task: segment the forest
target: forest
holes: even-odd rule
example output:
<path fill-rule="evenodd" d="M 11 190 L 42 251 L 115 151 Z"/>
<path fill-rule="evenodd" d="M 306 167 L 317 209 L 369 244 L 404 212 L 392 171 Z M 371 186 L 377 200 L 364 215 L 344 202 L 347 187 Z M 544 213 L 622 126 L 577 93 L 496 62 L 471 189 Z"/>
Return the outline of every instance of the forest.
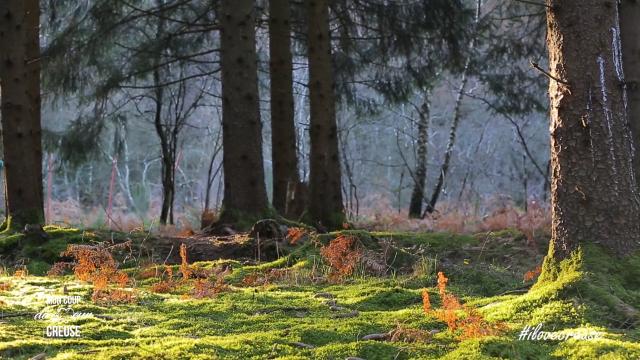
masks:
<path fill-rule="evenodd" d="M 640 2 L 633 0 L 0 0 L 0 359 L 323 359 L 328 360 L 465 359 L 640 359 Z"/>

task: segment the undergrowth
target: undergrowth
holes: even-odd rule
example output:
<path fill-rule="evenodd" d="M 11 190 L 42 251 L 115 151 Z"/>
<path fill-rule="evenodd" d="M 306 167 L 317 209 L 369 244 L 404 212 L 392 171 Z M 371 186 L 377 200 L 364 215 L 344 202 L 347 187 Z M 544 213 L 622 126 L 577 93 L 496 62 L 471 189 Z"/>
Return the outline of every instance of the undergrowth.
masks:
<path fill-rule="evenodd" d="M 225 260 L 190 263 L 188 246 L 179 247 L 179 264 L 140 262 L 137 267 L 123 268 L 119 252 L 105 243 L 84 247 L 78 243 L 65 249 L 67 265 L 54 265 L 61 276 L 35 277 L 24 266 L 0 272 L 0 307 L 5 314 L 35 313 L 42 309 L 42 294 L 67 294 L 84 296 L 79 310 L 96 314 L 76 322 L 84 329 L 82 339 L 43 339 L 43 324 L 28 316 L 9 316 L 0 320 L 0 358 L 28 359 L 44 352 L 51 359 L 146 359 L 150 358 L 299 359 L 336 359 L 352 357 L 367 359 L 640 359 L 639 331 L 624 320 L 624 304 L 638 308 L 640 268 L 637 256 L 618 261 L 596 248 L 586 248 L 576 257 L 561 264 L 545 264 L 539 270 L 540 259 L 529 252 L 526 235 L 509 230 L 466 237 L 449 234 L 370 233 L 348 230 L 316 237 L 307 230 L 293 230 L 284 241 L 293 249 L 284 257 L 265 263 Z M 518 333 L 524 326 L 544 323 L 545 329 L 563 331 L 599 331 L 604 338 L 588 341 L 518 341 Z M 96 290 L 132 294 L 132 298 L 121 302 L 94 296 Z M 384 264 L 386 272 L 380 274 L 364 266 L 371 261 Z M 536 284 L 526 291 L 539 274 Z"/>

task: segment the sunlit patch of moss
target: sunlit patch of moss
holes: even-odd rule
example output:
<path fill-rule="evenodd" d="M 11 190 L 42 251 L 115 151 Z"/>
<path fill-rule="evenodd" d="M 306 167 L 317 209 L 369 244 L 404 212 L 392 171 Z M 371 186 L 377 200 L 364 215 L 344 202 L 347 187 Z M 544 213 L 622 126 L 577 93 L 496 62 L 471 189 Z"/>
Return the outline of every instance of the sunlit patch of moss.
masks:
<path fill-rule="evenodd" d="M 578 251 L 571 257 L 558 263 L 547 259 L 544 264 L 542 273 L 538 281 L 529 292 L 521 296 L 504 300 L 485 307 L 489 317 L 496 320 L 519 319 L 529 318 L 536 321 L 553 322 L 560 324 L 579 324 L 586 321 L 598 321 L 598 307 L 604 305 L 609 307 L 611 311 L 616 311 L 615 307 L 623 299 L 633 302 L 637 287 L 623 285 L 626 271 L 613 264 L 635 262 L 634 257 L 626 259 L 614 259 L 601 250 L 593 246 L 589 246 Z M 634 267 L 629 263 L 630 269 Z"/>
<path fill-rule="evenodd" d="M 290 260 L 289 256 L 285 256 L 270 262 L 262 263 L 257 265 L 247 266 L 239 266 L 239 263 L 235 263 L 233 267 L 233 272 L 225 278 L 227 281 L 233 283 L 237 283 L 241 282 L 244 277 L 250 274 L 263 272 L 272 269 L 282 268 L 289 264 Z"/>
<path fill-rule="evenodd" d="M 402 351 L 398 344 L 369 341 L 360 342 L 352 341 L 354 342 L 332 344 L 316 350 L 313 354 L 315 359 L 334 359 L 352 357 L 357 357 L 365 359 L 408 359 L 407 354 Z"/>
<path fill-rule="evenodd" d="M 640 342 L 636 341 L 624 341 L 616 339 L 603 338 L 595 340 L 569 340 L 560 343 L 551 354 L 559 358 L 580 360 L 583 359 L 604 359 L 608 360 L 631 359 L 636 359 L 640 358 Z"/>
<path fill-rule="evenodd" d="M 376 287 L 368 286 L 359 291 L 357 287 L 351 287 L 351 291 L 347 294 L 343 291 L 336 292 L 344 299 L 346 304 L 352 305 L 357 309 L 366 311 L 397 310 L 418 304 L 421 300 L 420 291 L 391 286 L 387 287 L 381 284 L 382 286 Z"/>
<path fill-rule="evenodd" d="M 575 298 L 579 302 L 587 305 L 586 315 L 589 321 L 614 326 L 624 325 L 628 321 L 640 321 L 640 316 L 638 312 L 640 308 L 640 252 L 621 258 L 615 257 L 599 246 L 594 244 L 590 244 L 581 247 L 569 258 L 558 263 L 548 256 L 543 266 L 543 271 L 533 289 L 541 289 L 562 286 L 564 299 Z M 601 314 L 609 314 L 605 319 Z"/>
<path fill-rule="evenodd" d="M 505 337 L 486 337 L 488 338 L 466 340 L 457 345 L 455 349 L 442 358 L 448 360 L 458 359 L 462 360 L 471 359 L 534 359 L 538 360 L 549 359 L 553 359 L 549 352 L 554 348 L 552 344 L 541 342 L 532 342 L 518 341 Z"/>

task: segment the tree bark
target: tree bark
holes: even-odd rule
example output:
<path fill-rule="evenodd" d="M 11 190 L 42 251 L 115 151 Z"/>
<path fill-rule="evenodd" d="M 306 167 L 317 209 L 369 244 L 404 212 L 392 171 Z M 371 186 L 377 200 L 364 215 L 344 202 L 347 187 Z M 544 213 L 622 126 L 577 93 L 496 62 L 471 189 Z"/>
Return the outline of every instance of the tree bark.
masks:
<path fill-rule="evenodd" d="M 636 174 L 640 174 L 640 24 L 640 2 L 633 0 L 622 0 L 620 4 L 620 20 L 623 62 L 624 68 L 624 75 L 628 99 L 628 106 L 627 111 L 634 141 L 634 167 Z M 636 177 L 637 185 L 640 190 L 640 177 Z"/>
<path fill-rule="evenodd" d="M 291 48 L 291 27 L 290 22 L 291 12 L 289 0 L 270 0 L 270 18 L 269 27 L 270 49 L 271 99 L 272 160 L 273 168 L 273 206 L 281 214 L 287 216 L 288 190 L 294 187 L 299 181 L 296 142 L 296 131 L 294 119 L 293 74 L 293 64 Z"/>
<path fill-rule="evenodd" d="M 465 65 L 462 75 L 462 78 L 456 99 L 453 116 L 453 121 L 450 130 L 449 137 L 443 163 L 439 174 L 437 182 L 429 202 L 426 207 L 425 212 L 428 213 L 433 213 L 443 188 L 446 177 L 448 173 L 455 145 L 456 137 L 461 117 L 461 109 L 462 101 L 468 81 L 468 71 L 470 64 L 470 59 L 467 59 Z"/>
<path fill-rule="evenodd" d="M 435 212 L 435 207 L 439 199 L 449 169 L 455 143 L 458 128 L 461 117 L 461 106 L 463 97 L 466 93 L 466 89 L 469 78 L 469 70 L 472 58 L 468 57 L 465 62 L 461 78 L 461 82 L 456 99 L 453 115 L 453 121 L 450 130 L 449 138 L 444 159 L 436 185 L 429 202 L 426 207 L 423 217 L 426 216 L 426 213 L 431 213 Z M 483 0 L 476 0 L 475 25 L 479 24 Z M 470 49 L 474 49 L 476 45 L 475 34 L 471 39 L 469 47 Z"/>
<path fill-rule="evenodd" d="M 155 129 L 160 141 L 161 149 L 161 169 L 162 191 L 162 201 L 161 212 L 159 222 L 163 225 L 169 224 L 173 225 L 174 223 L 172 211 L 175 191 L 175 151 L 170 136 L 170 129 L 163 121 L 165 90 L 162 84 L 162 73 L 159 65 L 162 61 L 162 53 L 158 52 L 154 61 L 153 79 L 155 108 L 154 111 L 154 123 Z M 155 35 L 158 42 L 164 35 L 165 19 L 159 16 Z M 159 7 L 163 5 L 163 0 L 157 0 L 155 4 Z"/>
<path fill-rule="evenodd" d="M 307 0 L 308 24 L 309 87 L 310 95 L 310 139 L 311 143 L 310 158 L 310 193 L 308 210 L 311 222 L 322 227 L 333 229 L 340 227 L 345 219 L 341 188 L 341 172 L 338 143 L 338 133 L 336 119 L 335 88 L 333 72 L 329 20 L 329 8 L 327 0 Z"/>
<path fill-rule="evenodd" d="M 40 56 L 39 33 L 39 2 L 35 0 L 5 0 L 0 3 L 0 75 L 2 91 L 1 97 L 4 157 L 6 175 L 8 212 L 13 228 L 18 229 L 27 224 L 39 224 L 44 222 L 41 131 Z"/>
<path fill-rule="evenodd" d="M 632 139 L 625 108 L 625 94 L 620 36 L 616 2 L 597 0 L 567 1 L 551 0 L 547 12 L 547 37 L 550 65 L 551 134 L 552 200 L 552 237 L 550 247 L 550 257 L 557 260 L 566 259 L 583 244 L 597 243 L 620 255 L 627 254 L 640 246 L 640 203 L 632 161 Z"/>
<path fill-rule="evenodd" d="M 257 70 L 257 57 L 255 45 L 255 16 L 254 2 L 250 0 L 222 0 L 220 13 L 221 33 L 222 97 L 223 121 L 223 145 L 224 193 L 222 221 L 234 223 L 244 217 L 255 218 L 262 216 L 268 210 L 268 202 L 264 177 L 262 146 L 262 127 L 260 115 Z"/>
<path fill-rule="evenodd" d="M 427 157 L 428 135 L 428 128 L 430 112 L 428 99 L 425 99 L 424 103 L 418 110 L 419 119 L 418 126 L 417 153 L 416 169 L 414 175 L 414 186 L 410 202 L 409 213 L 409 217 L 415 219 L 422 217 L 422 207 L 425 197 L 424 189 L 425 189 L 427 173 Z"/>

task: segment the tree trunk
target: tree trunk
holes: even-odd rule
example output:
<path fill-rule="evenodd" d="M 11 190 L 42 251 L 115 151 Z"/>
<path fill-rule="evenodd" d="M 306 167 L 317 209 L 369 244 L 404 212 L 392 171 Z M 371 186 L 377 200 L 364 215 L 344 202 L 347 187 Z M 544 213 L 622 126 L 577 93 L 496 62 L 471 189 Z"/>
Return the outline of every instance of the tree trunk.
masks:
<path fill-rule="evenodd" d="M 41 98 L 40 91 L 40 70 L 41 66 L 39 40 L 39 2 L 35 0 L 5 0 L 0 3 L 0 74 L 2 89 L 1 99 L 4 154 L 6 174 L 8 211 L 13 229 L 18 229 L 27 224 L 39 224 L 44 222 L 43 197 L 41 128 L 40 115 Z"/>
<path fill-rule="evenodd" d="M 169 130 L 163 120 L 165 90 L 162 84 L 162 73 L 159 65 L 162 61 L 162 52 L 155 54 L 153 75 L 154 95 L 155 106 L 154 113 L 154 123 L 155 129 L 160 141 L 161 149 L 161 169 L 162 191 L 162 201 L 161 212 L 159 222 L 163 225 L 169 224 L 173 225 L 172 207 L 175 188 L 174 181 L 174 173 L 175 153 L 172 148 L 172 143 L 169 138 Z M 160 39 L 164 36 L 165 20 L 159 16 L 156 31 L 156 39 Z M 163 0 L 157 0 L 155 4 L 159 7 L 163 5 Z"/>
<path fill-rule="evenodd" d="M 333 229 L 340 227 L 345 219 L 341 188 L 341 174 L 336 117 L 335 90 L 332 63 L 328 0 L 307 0 L 308 12 L 308 37 L 309 77 L 310 105 L 310 139 L 311 143 L 310 158 L 310 193 L 308 209 L 311 222 L 322 227 Z"/>
<path fill-rule="evenodd" d="M 287 216 L 288 190 L 299 182 L 297 154 L 296 149 L 296 131 L 294 119 L 293 78 L 293 65 L 291 46 L 290 4 L 289 0 L 270 0 L 270 18 L 269 27 L 270 49 L 271 99 L 272 156 L 273 172 L 273 206 L 281 214 Z"/>
<path fill-rule="evenodd" d="M 550 71 L 551 128 L 552 206 L 552 236 L 549 253 L 550 259 L 561 260 L 567 258 L 583 244 L 597 243 L 620 255 L 629 253 L 638 247 L 640 239 L 640 203 L 632 161 L 632 140 L 625 109 L 625 95 L 622 60 L 617 7 L 615 3 L 599 0 L 566 1 L 552 0 L 547 12 Z"/>
<path fill-rule="evenodd" d="M 156 132 L 160 140 L 161 150 L 161 169 L 162 191 L 162 204 L 159 222 L 163 225 L 169 224 L 174 225 L 173 214 L 173 207 L 175 188 L 175 150 L 173 146 L 174 142 L 169 139 L 169 135 L 167 129 L 167 125 L 163 123 L 164 90 L 160 84 L 160 72 L 157 68 L 153 73 L 155 89 L 155 105 L 154 123 Z"/>
<path fill-rule="evenodd" d="M 428 128 L 430 113 L 428 98 L 424 100 L 422 107 L 418 109 L 419 120 L 418 125 L 417 154 L 416 169 L 414 175 L 414 187 L 411 198 L 409 210 L 409 217 L 416 219 L 421 217 L 422 213 L 422 207 L 425 197 L 424 190 L 426 183 L 427 167 Z"/>
<path fill-rule="evenodd" d="M 220 218 L 224 222 L 236 223 L 244 217 L 255 218 L 262 216 L 268 210 L 268 202 L 264 177 L 262 146 L 262 126 L 260 116 L 257 70 L 257 57 L 255 45 L 255 17 L 254 0 L 222 0 L 221 5 L 221 52 L 222 82 L 224 190 L 223 211 Z"/>
<path fill-rule="evenodd" d="M 458 92 L 454 108 L 453 117 L 453 121 L 450 130 L 449 138 L 442 167 L 433 193 L 429 202 L 426 207 L 424 216 L 428 213 L 433 213 L 434 211 L 443 187 L 449 169 L 455 143 L 456 139 L 457 131 L 461 117 L 461 106 L 463 97 L 465 94 L 468 81 L 468 75 L 471 64 L 471 59 L 469 56 L 465 61 L 465 63 L 461 78 L 461 83 Z M 477 25 L 480 20 L 482 5 L 483 4 L 482 0 L 476 0 L 475 25 Z M 474 49 L 476 45 L 476 39 L 474 34 L 470 42 L 469 48 Z"/>
<path fill-rule="evenodd" d="M 461 109 L 462 99 L 464 95 L 468 81 L 468 71 L 470 64 L 470 59 L 467 59 L 463 72 L 461 82 L 456 99 L 453 116 L 453 121 L 450 130 L 450 132 L 444 159 L 437 182 L 429 202 L 425 208 L 426 213 L 433 213 L 440 196 L 447 175 L 449 170 L 455 144 L 457 132 L 461 117 Z"/>
<path fill-rule="evenodd" d="M 628 100 L 628 105 L 627 112 L 633 136 L 634 144 L 634 167 L 636 174 L 640 174 L 640 24 L 640 2 L 633 0 L 622 0 L 620 4 L 620 11 L 622 50 L 624 69 L 624 76 L 626 85 Z M 636 177 L 637 184 L 640 190 L 640 177 Z"/>
<path fill-rule="evenodd" d="M 211 192 L 214 181 L 216 177 L 220 171 L 221 167 L 214 169 L 214 166 L 219 155 L 222 150 L 220 142 L 222 133 L 218 132 L 215 140 L 213 148 L 213 152 L 210 158 L 209 163 L 207 174 L 206 188 L 205 192 L 204 209 L 203 213 L 207 213 L 209 211 L 210 207 Z"/>

